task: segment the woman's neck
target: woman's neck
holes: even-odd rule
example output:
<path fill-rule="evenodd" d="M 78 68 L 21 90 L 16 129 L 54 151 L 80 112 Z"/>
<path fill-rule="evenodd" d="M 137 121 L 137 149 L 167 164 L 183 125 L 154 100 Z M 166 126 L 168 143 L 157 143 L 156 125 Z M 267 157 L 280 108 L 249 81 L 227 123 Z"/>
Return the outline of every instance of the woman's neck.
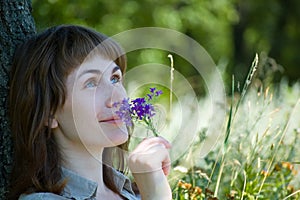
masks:
<path fill-rule="evenodd" d="M 73 147 L 67 148 L 62 149 L 63 163 L 62 165 L 66 168 L 71 170 L 75 172 L 81 176 L 92 181 L 97 182 L 98 186 L 98 190 L 100 190 L 105 187 L 103 179 L 103 175 L 102 156 L 103 148 L 98 150 L 97 154 L 87 150 L 85 147 L 80 147 L 74 148 L 75 144 Z"/>
<path fill-rule="evenodd" d="M 88 148 L 83 144 L 79 141 L 74 141 L 70 140 L 57 128 L 54 133 L 55 134 L 55 138 L 57 142 L 60 149 L 63 160 L 62 161 L 62 166 L 77 173 L 79 175 L 85 178 L 95 182 L 98 184 L 98 192 L 102 192 L 106 187 L 103 180 L 103 173 L 102 158 L 103 148 L 99 147 L 95 148 Z"/>
<path fill-rule="evenodd" d="M 120 198 L 120 196 L 116 195 L 114 192 L 107 188 L 104 183 L 103 176 L 103 169 L 102 156 L 104 148 L 98 147 L 87 147 L 79 141 L 72 141 L 65 137 L 60 130 L 56 129 L 55 136 L 61 152 L 63 160 L 62 161 L 62 166 L 68 169 L 73 171 L 79 175 L 85 178 L 95 182 L 98 184 L 97 191 L 97 198 L 102 197 L 110 197 L 106 199 L 116 199 L 111 197 L 115 197 Z"/>
<path fill-rule="evenodd" d="M 98 156 L 95 156 L 95 154 L 88 151 L 86 149 L 82 151 L 74 150 L 74 147 L 72 151 L 72 149 L 66 149 L 63 151 L 64 155 L 64 162 L 63 166 L 68 169 L 69 169 L 77 173 L 81 176 L 92 181 L 97 182 L 98 185 L 97 190 L 97 199 L 113 199 L 111 200 L 120 199 L 122 198 L 105 186 L 103 179 L 103 168 L 102 157 L 103 149 L 102 149 L 97 152 Z"/>

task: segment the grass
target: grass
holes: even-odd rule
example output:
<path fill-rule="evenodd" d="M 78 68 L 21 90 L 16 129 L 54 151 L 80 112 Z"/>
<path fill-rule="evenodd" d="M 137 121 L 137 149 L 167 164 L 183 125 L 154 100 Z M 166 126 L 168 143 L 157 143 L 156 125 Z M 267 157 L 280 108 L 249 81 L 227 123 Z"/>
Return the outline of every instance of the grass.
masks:
<path fill-rule="evenodd" d="M 300 153 L 299 141 L 300 109 L 299 101 L 300 93 L 300 84 L 297 83 L 290 87 L 284 79 L 277 87 L 266 87 L 251 85 L 255 78 L 254 73 L 256 71 L 258 58 L 255 58 L 248 76 L 241 92 L 232 91 L 232 95 L 229 99 L 229 108 L 227 108 L 227 126 L 221 131 L 225 134 L 219 140 L 216 146 L 203 158 L 199 158 L 199 150 L 201 146 L 201 140 L 195 140 L 188 152 L 180 158 L 179 162 L 174 163 L 173 170 L 169 178 L 173 189 L 173 198 L 178 200 L 195 199 L 249 199 L 253 200 L 270 199 L 300 199 L 300 182 L 297 178 L 297 174 L 299 161 L 298 156 Z M 205 125 L 202 124 L 202 128 L 199 131 L 199 138 L 205 136 Z M 204 104 L 209 101 L 206 97 L 198 101 Z M 234 88 L 234 78 L 232 88 Z"/>

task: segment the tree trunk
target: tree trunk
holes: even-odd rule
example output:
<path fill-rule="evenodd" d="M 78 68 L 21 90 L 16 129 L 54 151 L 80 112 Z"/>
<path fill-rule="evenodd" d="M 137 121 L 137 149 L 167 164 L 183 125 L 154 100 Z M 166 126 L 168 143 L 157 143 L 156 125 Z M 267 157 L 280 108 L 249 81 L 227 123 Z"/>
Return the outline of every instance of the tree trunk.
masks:
<path fill-rule="evenodd" d="M 9 176 L 11 171 L 12 159 L 12 142 L 10 130 L 9 125 L 7 108 L 8 86 L 8 82 L 10 67 L 12 62 L 12 58 L 14 53 L 15 47 L 27 37 L 35 33 L 35 26 L 34 21 L 31 15 L 31 0 L 0 0 L 0 167 L 1 171 L 0 178 L 0 199 L 5 199 L 5 195 L 9 181 Z"/>

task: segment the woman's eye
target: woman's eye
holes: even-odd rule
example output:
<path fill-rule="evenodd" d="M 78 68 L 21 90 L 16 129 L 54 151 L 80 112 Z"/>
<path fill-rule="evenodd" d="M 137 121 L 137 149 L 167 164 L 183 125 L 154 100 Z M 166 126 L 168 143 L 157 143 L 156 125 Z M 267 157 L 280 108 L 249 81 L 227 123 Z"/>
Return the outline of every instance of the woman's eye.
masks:
<path fill-rule="evenodd" d="M 111 79 L 111 82 L 114 84 L 120 82 L 121 78 L 119 75 L 113 75 Z"/>
<path fill-rule="evenodd" d="M 90 88 L 97 87 L 97 83 L 94 81 L 88 81 L 85 85 L 86 88 Z"/>

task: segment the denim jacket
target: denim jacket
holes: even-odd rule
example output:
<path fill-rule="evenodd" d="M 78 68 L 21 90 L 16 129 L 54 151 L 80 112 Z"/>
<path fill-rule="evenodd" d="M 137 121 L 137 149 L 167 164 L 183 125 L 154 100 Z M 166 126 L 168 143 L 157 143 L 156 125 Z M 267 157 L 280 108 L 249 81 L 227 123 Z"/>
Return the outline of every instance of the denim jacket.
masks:
<path fill-rule="evenodd" d="M 96 198 L 97 187 L 98 187 L 97 183 L 80 176 L 74 172 L 64 168 L 62 168 L 62 173 L 63 179 L 67 179 L 67 183 L 62 193 L 59 195 L 56 194 L 43 192 L 39 193 L 24 194 L 19 197 L 19 200 L 65 200 L 69 199 L 78 200 L 95 200 Z M 114 181 L 116 185 L 118 190 L 123 198 L 130 200 L 139 200 L 140 198 L 134 194 L 132 189 L 130 180 L 126 176 L 119 172 L 113 169 L 114 177 Z"/>

